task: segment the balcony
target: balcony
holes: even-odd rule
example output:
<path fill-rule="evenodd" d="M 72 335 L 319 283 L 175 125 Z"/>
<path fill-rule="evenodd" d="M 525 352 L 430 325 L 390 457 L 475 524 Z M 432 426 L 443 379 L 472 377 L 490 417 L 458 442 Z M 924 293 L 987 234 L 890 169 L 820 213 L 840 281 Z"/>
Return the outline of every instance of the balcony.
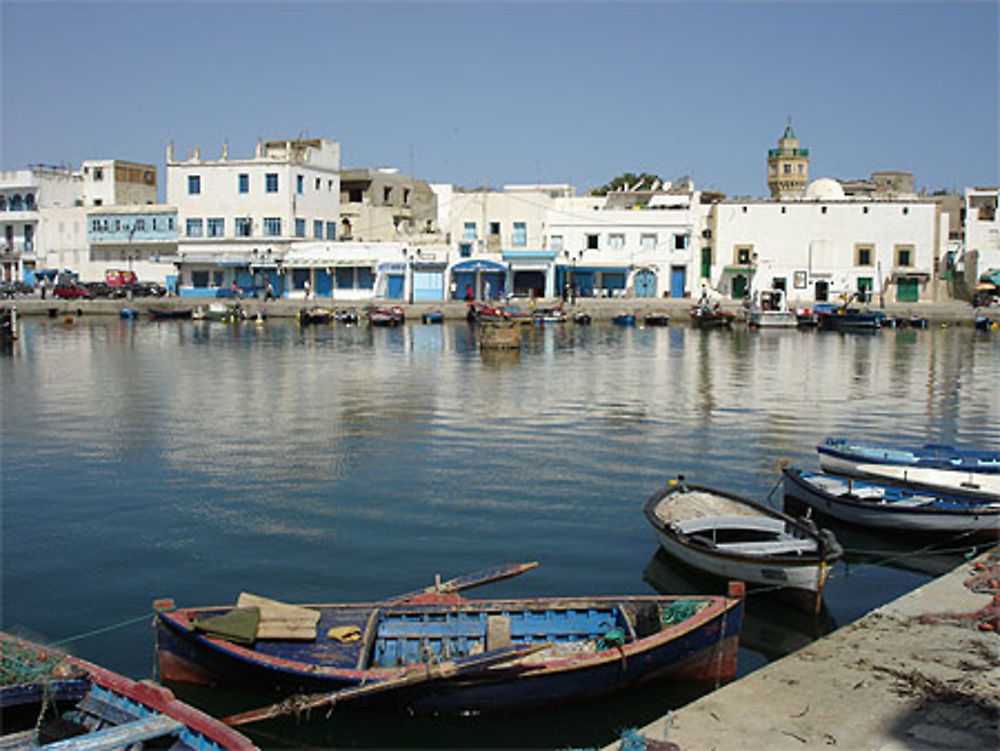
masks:
<path fill-rule="evenodd" d="M 789 157 L 809 157 L 809 149 L 782 149 L 779 148 L 775 149 L 769 149 L 768 154 L 768 158 Z"/>

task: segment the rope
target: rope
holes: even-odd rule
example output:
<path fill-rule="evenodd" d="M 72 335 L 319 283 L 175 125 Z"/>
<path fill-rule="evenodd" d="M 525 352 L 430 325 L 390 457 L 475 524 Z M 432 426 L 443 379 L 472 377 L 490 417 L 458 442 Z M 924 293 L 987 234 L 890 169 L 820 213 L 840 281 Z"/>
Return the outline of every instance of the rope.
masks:
<path fill-rule="evenodd" d="M 148 620 L 150 615 L 148 613 L 143 615 L 76 635 L 68 637 L 52 643 L 52 646 L 60 646 L 82 640 L 87 638 L 105 633 Z"/>

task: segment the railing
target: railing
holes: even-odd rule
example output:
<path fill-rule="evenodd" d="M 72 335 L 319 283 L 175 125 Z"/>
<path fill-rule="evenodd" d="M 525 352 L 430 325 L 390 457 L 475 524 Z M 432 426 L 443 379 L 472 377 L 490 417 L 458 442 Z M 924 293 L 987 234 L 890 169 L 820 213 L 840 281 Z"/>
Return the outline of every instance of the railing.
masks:
<path fill-rule="evenodd" d="M 769 149 L 768 154 L 769 158 L 782 157 L 809 157 L 809 149 L 779 149 Z"/>

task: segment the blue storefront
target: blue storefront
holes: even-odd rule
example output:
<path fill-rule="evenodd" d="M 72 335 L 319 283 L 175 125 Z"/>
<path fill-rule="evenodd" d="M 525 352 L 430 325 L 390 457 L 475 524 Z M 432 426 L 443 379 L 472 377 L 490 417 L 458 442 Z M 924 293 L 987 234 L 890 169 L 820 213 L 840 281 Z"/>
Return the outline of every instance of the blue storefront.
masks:
<path fill-rule="evenodd" d="M 484 260 L 477 259 L 460 262 L 451 267 L 451 277 L 455 286 L 454 290 L 453 299 L 470 299 L 481 300 L 487 297 L 494 299 L 500 298 L 506 295 L 507 287 L 506 283 L 507 271 L 507 266 L 500 263 Z"/>

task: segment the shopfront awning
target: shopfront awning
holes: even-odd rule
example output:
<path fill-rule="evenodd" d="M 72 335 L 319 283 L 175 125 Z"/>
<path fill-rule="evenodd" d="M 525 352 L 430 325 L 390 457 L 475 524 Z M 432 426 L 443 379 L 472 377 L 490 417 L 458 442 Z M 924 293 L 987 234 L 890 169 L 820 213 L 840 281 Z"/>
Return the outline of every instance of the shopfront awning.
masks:
<path fill-rule="evenodd" d="M 506 265 L 486 260 L 477 259 L 460 262 L 452 267 L 452 273 L 473 273 L 477 272 L 496 273 L 506 273 L 508 269 Z"/>

